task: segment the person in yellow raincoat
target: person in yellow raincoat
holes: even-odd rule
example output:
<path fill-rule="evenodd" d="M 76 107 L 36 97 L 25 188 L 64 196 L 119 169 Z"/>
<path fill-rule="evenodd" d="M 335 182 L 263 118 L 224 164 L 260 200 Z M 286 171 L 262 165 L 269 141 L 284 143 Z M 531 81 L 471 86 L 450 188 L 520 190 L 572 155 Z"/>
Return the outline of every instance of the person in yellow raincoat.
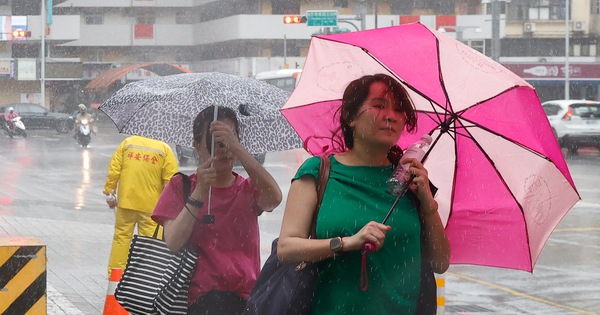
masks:
<path fill-rule="evenodd" d="M 113 155 L 109 164 L 107 177 L 103 192 L 108 197 L 116 192 L 116 199 L 107 198 L 107 204 L 112 208 L 116 207 L 115 232 L 108 267 L 108 276 L 113 268 L 125 268 L 130 245 L 136 224 L 138 230 L 138 234 L 142 236 L 152 236 L 157 226 L 150 216 L 164 188 L 171 178 L 178 170 L 178 162 L 170 146 L 164 142 L 139 136 L 132 136 L 123 140 Z"/>

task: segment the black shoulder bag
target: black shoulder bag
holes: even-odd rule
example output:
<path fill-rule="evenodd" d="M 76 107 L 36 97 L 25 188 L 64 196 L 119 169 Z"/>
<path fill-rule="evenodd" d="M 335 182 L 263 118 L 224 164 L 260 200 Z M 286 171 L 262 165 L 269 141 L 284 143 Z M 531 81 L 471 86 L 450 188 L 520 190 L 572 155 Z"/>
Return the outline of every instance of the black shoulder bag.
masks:
<path fill-rule="evenodd" d="M 277 250 L 278 238 L 272 242 L 272 251 L 265 263 L 252 290 L 243 315 L 299 315 L 310 314 L 314 295 L 314 288 L 318 274 L 318 263 L 302 262 L 280 263 L 277 256 Z M 321 162 L 317 184 L 317 207 L 313 216 L 310 238 L 316 238 L 316 220 L 330 173 L 330 158 L 321 156 Z"/>

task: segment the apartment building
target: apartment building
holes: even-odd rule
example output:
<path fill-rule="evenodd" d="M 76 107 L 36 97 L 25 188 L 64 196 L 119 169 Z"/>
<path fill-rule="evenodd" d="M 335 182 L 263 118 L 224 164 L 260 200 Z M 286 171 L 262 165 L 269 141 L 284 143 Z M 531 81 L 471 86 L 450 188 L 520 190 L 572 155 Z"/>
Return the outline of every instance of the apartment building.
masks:
<path fill-rule="evenodd" d="M 336 10 L 340 27 L 350 31 L 395 25 L 418 21 L 464 42 L 488 56 L 493 51 L 491 0 L 265 0 L 0 0 L 0 16 L 25 16 L 31 36 L 25 39 L 0 41 L 0 94 L 4 102 L 17 101 L 26 93 L 41 91 L 41 85 L 45 87 L 44 105 L 55 110 L 80 102 L 91 104 L 100 102 L 127 82 L 169 73 L 215 71 L 251 76 L 262 71 L 286 68 L 302 68 L 312 35 L 332 30 L 324 27 L 283 23 L 283 16 L 292 14 L 306 15 L 308 10 Z M 570 62 L 570 98 L 598 99 L 600 76 L 597 61 L 597 37 L 600 33 L 599 0 L 570 0 L 568 30 L 565 21 L 567 0 L 513 0 L 509 2 L 501 1 L 498 18 L 500 46 L 500 62 L 531 82 L 538 89 L 541 99 L 564 98 L 564 63 Z M 568 60 L 565 55 L 565 36 L 568 32 L 570 39 Z M 42 4 L 46 2 L 50 7 L 42 19 Z M 46 57 L 41 61 L 42 45 Z M 101 76 L 109 72 L 108 79 Z"/>

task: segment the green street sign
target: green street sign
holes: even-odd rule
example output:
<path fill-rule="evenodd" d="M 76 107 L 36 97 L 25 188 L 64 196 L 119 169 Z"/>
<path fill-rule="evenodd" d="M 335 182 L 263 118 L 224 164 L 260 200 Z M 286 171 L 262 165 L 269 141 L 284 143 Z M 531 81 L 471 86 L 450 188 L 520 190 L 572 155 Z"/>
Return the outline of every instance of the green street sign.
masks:
<path fill-rule="evenodd" d="M 307 26 L 337 26 L 337 10 L 306 10 L 307 22 Z"/>

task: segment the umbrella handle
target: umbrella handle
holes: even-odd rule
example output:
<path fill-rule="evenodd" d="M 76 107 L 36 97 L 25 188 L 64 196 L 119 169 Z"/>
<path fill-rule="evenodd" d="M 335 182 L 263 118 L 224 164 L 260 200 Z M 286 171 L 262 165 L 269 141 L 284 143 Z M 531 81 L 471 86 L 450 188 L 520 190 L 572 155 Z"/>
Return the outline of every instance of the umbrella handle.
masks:
<path fill-rule="evenodd" d="M 367 242 L 363 244 L 362 249 L 364 252 L 369 253 L 373 253 L 375 250 L 375 246 L 374 244 L 370 242 Z"/>

